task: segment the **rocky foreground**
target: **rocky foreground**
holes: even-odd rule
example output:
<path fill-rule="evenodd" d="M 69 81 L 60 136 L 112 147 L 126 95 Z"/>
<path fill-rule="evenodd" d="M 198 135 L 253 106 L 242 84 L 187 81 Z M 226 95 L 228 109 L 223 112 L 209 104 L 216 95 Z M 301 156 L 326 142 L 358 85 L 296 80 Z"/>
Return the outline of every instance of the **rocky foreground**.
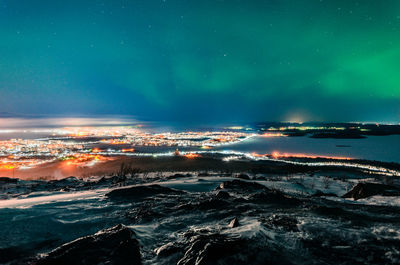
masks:
<path fill-rule="evenodd" d="M 89 182 L 71 178 L 49 182 L 16 182 L 10 179 L 2 179 L 3 196 L 8 196 L 0 210 L 0 263 L 5 264 L 177 264 L 184 265 L 203 264 L 400 264 L 400 187 L 395 183 L 385 183 L 369 176 L 361 180 L 358 176 L 343 178 L 322 176 L 321 173 L 272 176 L 243 173 L 231 174 L 190 172 L 186 174 L 154 174 L 152 178 L 147 175 L 104 178 Z"/>

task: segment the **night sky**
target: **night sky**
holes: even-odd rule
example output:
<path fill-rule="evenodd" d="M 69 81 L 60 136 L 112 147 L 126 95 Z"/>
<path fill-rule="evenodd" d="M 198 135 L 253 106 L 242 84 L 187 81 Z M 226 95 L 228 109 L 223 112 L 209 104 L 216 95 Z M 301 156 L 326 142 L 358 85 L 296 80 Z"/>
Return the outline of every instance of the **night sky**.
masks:
<path fill-rule="evenodd" d="M 59 1 L 53 0 L 0 0 L 0 112 L 23 114 L 67 115 L 131 115 L 143 120 L 190 122 L 284 121 L 400 121 L 400 1 L 380 0 L 341 1 L 313 0 L 264 1 L 240 0 L 131 0 L 90 1 L 78 0 Z"/>

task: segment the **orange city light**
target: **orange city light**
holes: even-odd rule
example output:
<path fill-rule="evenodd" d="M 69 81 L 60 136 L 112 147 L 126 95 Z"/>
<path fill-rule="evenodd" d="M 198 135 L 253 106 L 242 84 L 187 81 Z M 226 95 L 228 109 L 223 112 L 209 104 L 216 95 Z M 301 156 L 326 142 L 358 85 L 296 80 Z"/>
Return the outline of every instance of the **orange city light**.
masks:
<path fill-rule="evenodd" d="M 296 153 L 280 153 L 276 151 L 274 151 L 271 155 L 272 157 L 276 159 L 279 158 L 310 158 L 314 159 L 319 158 L 329 159 L 340 160 L 351 160 L 353 159 L 349 157 L 331 156 L 315 155 Z"/>
<path fill-rule="evenodd" d="M 13 165 L 2 165 L 1 164 L 0 169 L 10 170 L 15 168 L 15 166 Z"/>
<path fill-rule="evenodd" d="M 89 135 L 89 132 L 81 131 L 82 132 L 78 132 L 71 134 L 70 135 L 70 136 L 75 137 L 84 137 Z"/>
<path fill-rule="evenodd" d="M 190 153 L 183 155 L 187 158 L 192 159 L 196 158 L 201 157 L 200 154 Z"/>
<path fill-rule="evenodd" d="M 129 144 L 129 142 L 117 139 L 112 139 L 106 140 L 108 139 L 102 139 L 101 142 L 115 145 L 124 144 Z"/>
<path fill-rule="evenodd" d="M 93 148 L 92 151 L 94 153 L 95 153 L 102 151 L 98 148 Z"/>
<path fill-rule="evenodd" d="M 131 149 L 123 149 L 120 151 L 125 152 L 134 152 L 134 148 L 129 148 Z"/>
<path fill-rule="evenodd" d="M 277 158 L 281 157 L 282 156 L 278 153 L 280 152 L 273 152 L 272 155 L 272 157 Z"/>
<path fill-rule="evenodd" d="M 16 166 L 12 163 L 10 163 L 3 161 L 2 162 L 0 165 L 0 170 L 11 170 L 16 168 Z"/>
<path fill-rule="evenodd" d="M 260 136 L 264 137 L 284 137 L 285 135 L 281 133 L 265 133 Z"/>

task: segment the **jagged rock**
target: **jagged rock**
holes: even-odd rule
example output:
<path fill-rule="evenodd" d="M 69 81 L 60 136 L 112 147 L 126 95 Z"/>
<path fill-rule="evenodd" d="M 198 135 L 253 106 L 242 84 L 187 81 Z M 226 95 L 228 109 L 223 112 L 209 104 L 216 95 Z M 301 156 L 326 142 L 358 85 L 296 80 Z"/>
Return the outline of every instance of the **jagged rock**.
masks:
<path fill-rule="evenodd" d="M 216 194 L 216 196 L 214 197 L 221 199 L 227 199 L 231 197 L 228 192 L 221 190 L 219 190 Z"/>
<path fill-rule="evenodd" d="M 232 220 L 231 221 L 228 226 L 228 227 L 233 228 L 238 227 L 240 225 L 238 220 L 239 219 L 235 218 Z"/>
<path fill-rule="evenodd" d="M 109 198 L 114 199 L 133 200 L 137 199 L 141 199 L 159 194 L 181 194 L 185 192 L 169 188 L 153 184 L 155 185 L 141 186 L 137 186 L 128 188 L 116 189 L 106 194 Z"/>
<path fill-rule="evenodd" d="M 377 195 L 386 196 L 400 196 L 400 188 L 395 186 L 381 184 L 373 183 L 358 183 L 357 185 L 353 187 L 350 191 L 342 196 L 344 198 L 352 198 L 355 200 L 366 198 Z"/>
<path fill-rule="evenodd" d="M 92 264 L 116 264 L 120 265 L 129 264 L 142 264 L 139 243 L 134 232 L 126 226 L 119 224 L 119 225 L 100 231 L 93 235 L 86 236 L 65 244 L 46 254 L 43 258 L 39 258 L 34 264 L 41 265 L 49 265 Z"/>
<path fill-rule="evenodd" d="M 162 216 L 163 215 L 155 211 L 153 211 L 153 205 L 149 205 L 145 204 L 138 207 L 136 207 L 126 213 L 126 217 L 130 219 L 132 222 L 137 223 L 148 222 L 153 220 Z"/>
<path fill-rule="evenodd" d="M 246 237 L 232 237 L 213 232 L 205 229 L 193 231 L 187 231 L 184 235 L 184 241 L 185 251 L 183 257 L 176 263 L 179 265 L 206 265 L 219 264 L 223 265 L 244 264 L 253 264 L 257 265 L 266 264 L 290 264 L 286 259 L 273 245 L 268 243 L 268 239 L 264 236 Z"/>
<path fill-rule="evenodd" d="M 165 257 L 176 253 L 182 251 L 182 247 L 174 242 L 170 242 L 166 244 L 161 246 L 161 247 L 155 249 L 154 251 L 157 256 Z"/>
<path fill-rule="evenodd" d="M 228 238 L 224 236 L 217 234 L 213 234 L 209 235 L 196 235 L 190 238 L 190 243 L 183 257 L 178 261 L 177 265 L 190 265 L 194 264 L 198 265 L 213 264 L 227 264 L 224 261 L 230 257 L 236 255 L 245 244 L 245 241 L 241 239 L 236 239 Z"/>
<path fill-rule="evenodd" d="M 228 202 L 219 198 L 203 198 L 205 199 L 201 199 L 190 202 L 177 205 L 177 209 L 182 210 L 202 210 L 209 211 L 219 209 L 224 209 L 229 205 Z"/>
<path fill-rule="evenodd" d="M 293 231 L 298 231 L 298 230 L 297 226 L 298 222 L 295 218 L 289 216 L 281 215 L 277 215 L 275 214 L 264 220 L 261 220 L 265 225 L 274 228 L 282 228 L 286 230 Z"/>

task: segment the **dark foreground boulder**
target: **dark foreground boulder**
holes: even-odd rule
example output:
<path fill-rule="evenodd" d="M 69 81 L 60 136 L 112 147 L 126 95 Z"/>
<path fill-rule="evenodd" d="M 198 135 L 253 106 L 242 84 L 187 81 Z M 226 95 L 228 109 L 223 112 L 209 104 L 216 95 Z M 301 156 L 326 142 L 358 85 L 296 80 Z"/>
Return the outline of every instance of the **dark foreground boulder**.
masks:
<path fill-rule="evenodd" d="M 246 264 L 262 265 L 269 264 L 290 264 L 284 256 L 278 251 L 274 245 L 269 243 L 267 238 L 260 234 L 252 238 L 248 238 L 236 236 L 223 235 L 223 234 L 204 231 L 187 231 L 184 235 L 184 240 L 179 244 L 184 246 L 183 256 L 173 264 L 184 265 L 211 265 L 218 264 L 223 265 Z"/>
<path fill-rule="evenodd" d="M 244 240 L 228 238 L 224 236 L 217 234 L 212 235 L 198 235 L 190 239 L 190 244 L 183 257 L 179 260 L 177 264 L 180 265 L 199 264 L 197 265 L 206 264 L 217 264 L 217 262 L 220 264 L 228 264 L 231 260 L 237 260 L 232 257 L 240 253 L 240 249 L 244 247 L 246 242 Z"/>
<path fill-rule="evenodd" d="M 133 200 L 135 200 L 142 199 L 148 197 L 160 194 L 181 194 L 185 192 L 158 185 L 139 185 L 141 186 L 136 186 L 128 188 L 115 189 L 105 195 L 112 199 Z"/>
<path fill-rule="evenodd" d="M 377 195 L 386 196 L 400 196 L 400 188 L 395 186 L 381 184 L 373 183 L 359 183 L 355 186 L 354 186 L 352 190 L 342 196 L 344 198 L 352 198 L 355 200 L 366 198 Z"/>
<path fill-rule="evenodd" d="M 134 264 L 141 264 L 141 260 L 140 247 L 134 231 L 123 225 L 119 224 L 119 225 L 100 231 L 93 235 L 86 236 L 65 244 L 48 253 L 43 257 L 32 264 L 42 265 L 54 265 L 88 264 L 111 264 L 115 265 Z"/>

